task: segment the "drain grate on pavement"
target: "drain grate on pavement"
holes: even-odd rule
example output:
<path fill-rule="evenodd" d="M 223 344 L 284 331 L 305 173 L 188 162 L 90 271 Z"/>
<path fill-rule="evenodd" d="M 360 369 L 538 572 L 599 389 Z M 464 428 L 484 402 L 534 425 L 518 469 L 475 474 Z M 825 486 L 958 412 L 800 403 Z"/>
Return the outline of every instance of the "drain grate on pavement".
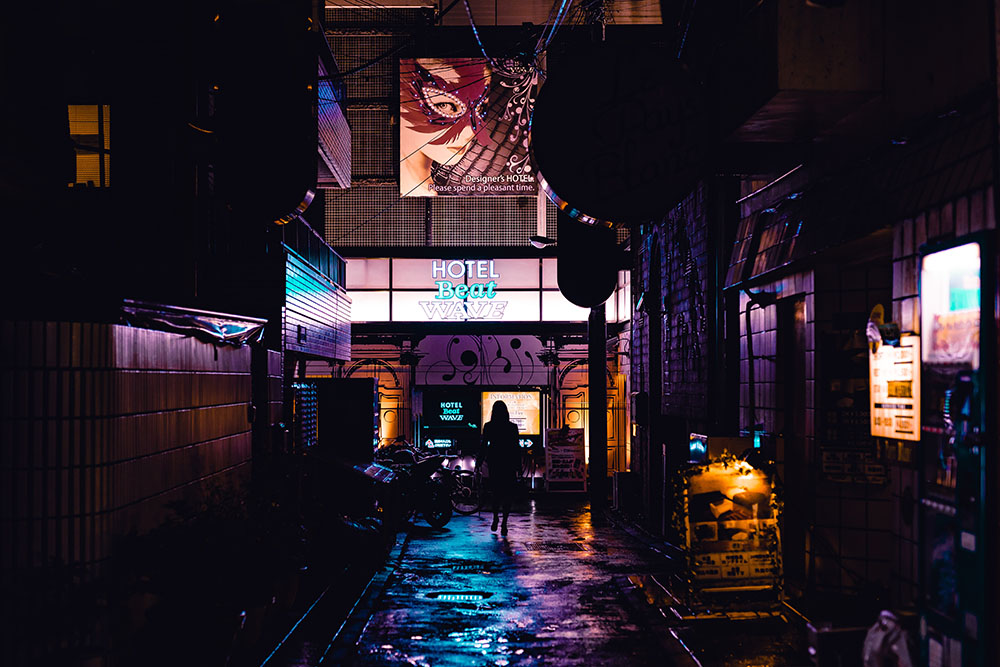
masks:
<path fill-rule="evenodd" d="M 467 562 L 452 566 L 452 571 L 458 573 L 469 573 L 492 574 L 500 569 L 496 563 L 488 562 Z"/>
<path fill-rule="evenodd" d="M 527 542 L 523 544 L 526 551 L 554 552 L 565 551 L 586 551 L 585 547 L 581 544 L 576 542 L 567 543 L 559 542 Z"/>
<path fill-rule="evenodd" d="M 481 591 L 436 591 L 425 594 L 426 598 L 439 601 L 452 602 L 476 602 L 484 600 L 492 596 L 494 593 Z"/>

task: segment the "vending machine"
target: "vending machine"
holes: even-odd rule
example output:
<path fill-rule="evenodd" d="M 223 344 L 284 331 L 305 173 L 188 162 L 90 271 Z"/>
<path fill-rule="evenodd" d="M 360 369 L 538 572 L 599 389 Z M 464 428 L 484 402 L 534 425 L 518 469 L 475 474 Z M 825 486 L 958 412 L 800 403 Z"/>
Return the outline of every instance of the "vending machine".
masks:
<path fill-rule="evenodd" d="M 992 237 L 979 233 L 942 244 L 923 246 L 920 255 L 921 369 L 920 511 L 920 634 L 923 663 L 932 667 L 984 667 L 990 664 L 991 629 L 995 607 L 992 596 L 996 554 L 991 518 L 997 501 L 993 497 L 998 485 L 988 474 L 995 455 L 995 424 L 991 406 L 995 406 L 996 351 L 994 326 L 995 258 Z"/>

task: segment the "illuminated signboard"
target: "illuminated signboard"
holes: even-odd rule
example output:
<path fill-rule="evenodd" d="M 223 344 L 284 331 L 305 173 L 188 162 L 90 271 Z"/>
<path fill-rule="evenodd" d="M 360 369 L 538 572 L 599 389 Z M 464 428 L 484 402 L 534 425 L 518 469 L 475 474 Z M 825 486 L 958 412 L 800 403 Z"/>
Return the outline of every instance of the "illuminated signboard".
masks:
<path fill-rule="evenodd" d="M 479 430 L 479 425 L 478 419 L 479 411 L 477 396 L 459 392 L 427 392 L 423 398 L 424 412 L 423 428 L 428 429 L 458 429 Z"/>
<path fill-rule="evenodd" d="M 540 435 L 540 393 L 536 391 L 527 392 L 521 391 L 491 391 L 482 393 L 482 418 L 484 425 L 490 418 L 493 404 L 497 401 L 502 401 L 507 405 L 511 421 L 517 424 L 520 435 Z"/>
<path fill-rule="evenodd" d="M 536 196 L 538 186 L 528 155 L 528 129 L 538 80 L 537 73 L 529 67 L 496 67 L 484 58 L 406 58 L 400 60 L 399 98 L 400 110 L 399 136 L 400 196 Z"/>
<path fill-rule="evenodd" d="M 548 491 L 571 491 L 586 490 L 586 482 L 585 437 L 583 429 L 561 428 L 548 430 L 547 445 L 545 450 L 546 460 L 546 483 Z"/>
<path fill-rule="evenodd" d="M 899 347 L 881 344 L 874 353 L 869 346 L 871 436 L 883 437 L 915 441 L 920 440 L 920 337 L 913 334 L 902 334 Z"/>
<path fill-rule="evenodd" d="M 558 289 L 556 258 L 521 257 L 480 259 L 395 257 L 391 258 L 347 258 L 347 286 L 351 304 L 352 322 L 437 322 L 441 323 L 480 322 L 536 322 L 540 321 L 587 322 L 590 311 L 570 303 Z M 619 321 L 630 312 L 630 305 L 618 312 L 615 299 L 610 299 L 607 313 L 609 321 Z M 621 291 L 628 290 L 624 282 Z"/>
<path fill-rule="evenodd" d="M 694 465 L 682 474 L 685 495 L 684 528 L 692 585 L 699 589 L 774 586 L 781 578 L 779 518 L 770 478 L 766 473 L 743 461 L 713 461 Z"/>
<path fill-rule="evenodd" d="M 694 462 L 703 462 L 707 457 L 707 448 L 708 436 L 695 433 L 690 433 L 689 438 L 689 461 Z"/>
<path fill-rule="evenodd" d="M 921 331 L 924 337 L 922 357 L 925 364 L 963 364 L 975 371 L 979 367 L 980 285 L 981 256 L 979 243 L 968 243 L 928 255 L 922 259 L 920 291 L 921 307 Z"/>

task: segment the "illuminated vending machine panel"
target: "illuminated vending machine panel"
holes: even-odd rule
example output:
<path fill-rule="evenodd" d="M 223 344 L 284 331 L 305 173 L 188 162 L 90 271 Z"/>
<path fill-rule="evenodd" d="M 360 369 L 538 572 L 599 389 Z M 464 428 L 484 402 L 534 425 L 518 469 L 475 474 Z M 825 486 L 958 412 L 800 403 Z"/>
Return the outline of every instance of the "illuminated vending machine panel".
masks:
<path fill-rule="evenodd" d="M 985 666 L 985 637 L 987 562 L 985 520 L 986 515 L 984 477 L 986 457 L 984 408 L 992 375 L 981 370 L 996 362 L 994 346 L 981 342 L 991 340 L 992 318 L 982 318 L 983 294 L 994 294 L 995 286 L 992 268 L 992 245 L 986 236 L 974 235 L 954 242 L 921 248 L 920 281 L 922 386 L 920 456 L 920 632 L 924 664 L 946 667 Z"/>

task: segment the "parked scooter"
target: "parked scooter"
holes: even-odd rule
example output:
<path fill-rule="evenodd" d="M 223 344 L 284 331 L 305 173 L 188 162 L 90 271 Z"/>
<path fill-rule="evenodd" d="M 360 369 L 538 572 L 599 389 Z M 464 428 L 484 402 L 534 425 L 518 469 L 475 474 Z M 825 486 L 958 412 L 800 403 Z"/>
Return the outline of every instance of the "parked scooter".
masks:
<path fill-rule="evenodd" d="M 380 450 L 376 458 L 377 462 L 393 469 L 397 473 L 400 495 L 402 518 L 410 519 L 420 514 L 431 527 L 441 528 L 450 521 L 452 514 L 450 476 L 441 472 L 448 472 L 441 467 L 445 457 L 438 455 L 426 455 L 403 442 L 398 442 Z"/>

